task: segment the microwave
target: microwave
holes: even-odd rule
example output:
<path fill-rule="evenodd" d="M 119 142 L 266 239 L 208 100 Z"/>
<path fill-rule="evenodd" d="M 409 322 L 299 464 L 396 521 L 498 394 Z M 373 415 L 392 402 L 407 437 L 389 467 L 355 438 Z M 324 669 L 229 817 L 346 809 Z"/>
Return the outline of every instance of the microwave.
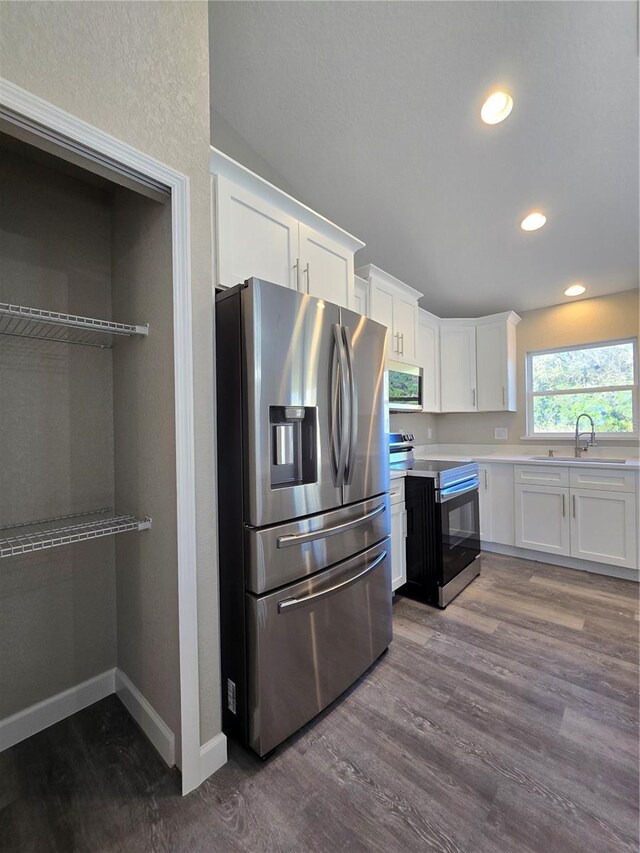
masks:
<path fill-rule="evenodd" d="M 423 372 L 421 368 L 401 363 L 388 361 L 386 372 L 386 398 L 390 412 L 399 411 L 422 411 L 423 387 Z"/>

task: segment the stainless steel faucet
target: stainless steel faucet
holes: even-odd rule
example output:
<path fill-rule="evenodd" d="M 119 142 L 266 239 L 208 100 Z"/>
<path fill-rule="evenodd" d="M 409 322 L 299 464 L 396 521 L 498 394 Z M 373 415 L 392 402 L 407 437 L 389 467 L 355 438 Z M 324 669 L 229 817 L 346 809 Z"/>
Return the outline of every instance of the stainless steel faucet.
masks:
<path fill-rule="evenodd" d="M 576 420 L 575 433 L 575 457 L 580 458 L 583 453 L 587 453 L 589 446 L 594 447 L 596 446 L 595 435 L 595 429 L 592 417 L 586 413 L 581 413 Z M 586 417 L 590 421 L 591 427 L 591 432 L 579 432 L 580 419 Z M 584 447 L 580 447 L 579 440 L 584 435 L 590 435 L 590 440 L 586 443 Z"/>

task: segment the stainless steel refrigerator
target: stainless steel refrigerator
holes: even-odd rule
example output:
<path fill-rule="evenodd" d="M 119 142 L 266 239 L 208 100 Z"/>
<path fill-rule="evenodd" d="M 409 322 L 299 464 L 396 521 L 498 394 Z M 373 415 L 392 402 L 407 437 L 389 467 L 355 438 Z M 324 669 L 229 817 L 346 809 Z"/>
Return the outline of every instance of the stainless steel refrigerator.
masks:
<path fill-rule="evenodd" d="M 217 423 L 223 718 L 223 729 L 264 756 L 339 696 L 385 651 L 392 637 L 388 452 L 384 418 L 385 326 L 331 303 L 253 278 L 216 296 Z"/>

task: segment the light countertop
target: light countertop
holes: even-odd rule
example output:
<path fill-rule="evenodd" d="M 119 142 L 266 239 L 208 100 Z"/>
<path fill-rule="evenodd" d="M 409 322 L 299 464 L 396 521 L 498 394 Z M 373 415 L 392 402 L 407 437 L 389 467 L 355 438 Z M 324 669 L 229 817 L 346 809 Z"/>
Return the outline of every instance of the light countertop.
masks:
<path fill-rule="evenodd" d="M 532 449 L 527 452 L 517 452 L 520 448 L 514 448 L 515 452 L 494 452 L 493 449 L 476 447 L 465 453 L 459 446 L 449 450 L 440 446 L 433 449 L 428 445 L 414 447 L 415 459 L 446 460 L 464 462 L 519 464 L 544 465 L 578 467 L 588 467 L 631 470 L 636 471 L 640 470 L 640 460 L 636 457 L 617 460 L 609 462 L 598 462 L 596 453 L 583 459 L 546 457 L 543 459 L 532 459 L 533 456 L 544 456 L 544 451 Z M 390 476 L 392 480 L 406 475 L 407 471 L 399 470 L 391 470 Z M 609 457 L 609 448 L 604 448 L 599 455 L 605 458 Z M 571 451 L 563 448 L 559 453 L 568 456 Z M 611 457 L 621 455 L 617 452 L 610 451 Z"/>

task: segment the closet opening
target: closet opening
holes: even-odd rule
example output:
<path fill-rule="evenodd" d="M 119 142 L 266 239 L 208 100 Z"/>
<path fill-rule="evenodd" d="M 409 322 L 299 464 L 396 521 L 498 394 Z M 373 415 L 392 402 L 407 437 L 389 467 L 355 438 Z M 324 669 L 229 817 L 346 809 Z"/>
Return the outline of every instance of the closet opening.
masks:
<path fill-rule="evenodd" d="M 169 766 L 181 763 L 181 711 L 174 338 L 174 293 L 171 192 L 137 184 L 129 174 L 112 181 L 103 162 L 84 169 L 77 155 L 62 157 L 3 131 L 0 135 L 0 580 L 0 750 L 115 691 Z"/>

